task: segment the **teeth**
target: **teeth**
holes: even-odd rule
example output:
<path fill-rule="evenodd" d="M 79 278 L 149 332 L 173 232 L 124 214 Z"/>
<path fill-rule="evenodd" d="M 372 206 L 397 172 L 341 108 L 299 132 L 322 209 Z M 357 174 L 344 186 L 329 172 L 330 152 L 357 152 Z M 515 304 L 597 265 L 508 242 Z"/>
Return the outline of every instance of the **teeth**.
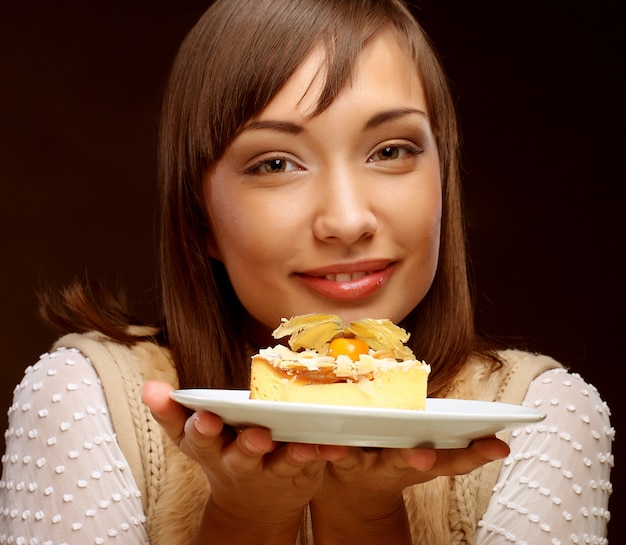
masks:
<path fill-rule="evenodd" d="M 345 282 L 357 280 L 371 273 L 363 272 L 354 272 L 356 273 L 351 273 L 331 274 L 325 275 L 325 279 L 332 281 L 339 282 Z"/>

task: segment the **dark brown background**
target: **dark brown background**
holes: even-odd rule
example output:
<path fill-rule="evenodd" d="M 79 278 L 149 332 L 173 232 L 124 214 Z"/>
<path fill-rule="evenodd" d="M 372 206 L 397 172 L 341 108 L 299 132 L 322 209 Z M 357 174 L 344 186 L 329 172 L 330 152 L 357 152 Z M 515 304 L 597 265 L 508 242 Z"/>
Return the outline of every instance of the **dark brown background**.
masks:
<path fill-rule="evenodd" d="M 479 323 L 484 329 L 558 358 L 597 386 L 612 408 L 614 425 L 618 430 L 610 536 L 624 536 L 624 466 L 622 460 L 623 384 L 617 385 L 624 366 L 624 233 L 624 43 L 616 2 L 472 2 L 432 0 L 419 3 L 418 15 L 440 51 L 451 80 L 464 134 L 464 167 L 471 245 L 477 289 Z M 43 285 L 59 286 L 85 270 L 112 286 L 128 286 L 145 317 L 153 316 L 155 276 L 155 138 L 159 98 L 167 68 L 180 41 L 207 4 L 198 0 L 138 2 L 94 0 L 50 2 L 32 1 L 3 6 L 0 28 L 0 228 L 2 264 L 0 268 L 1 339 L 0 402 L 6 408 L 24 367 L 46 350 L 53 336 L 36 322 L 34 291 Z M 0 428 L 6 426 L 5 409 L 1 409 Z"/>

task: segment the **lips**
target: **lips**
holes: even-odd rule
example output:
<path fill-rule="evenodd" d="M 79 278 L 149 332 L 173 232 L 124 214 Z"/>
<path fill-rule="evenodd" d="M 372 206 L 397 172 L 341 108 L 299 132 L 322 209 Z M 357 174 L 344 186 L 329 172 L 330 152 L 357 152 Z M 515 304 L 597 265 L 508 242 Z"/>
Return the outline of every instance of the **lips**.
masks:
<path fill-rule="evenodd" d="M 395 263 L 387 261 L 375 261 L 325 267 L 296 274 L 296 277 L 310 289 L 323 297 L 335 300 L 350 301 L 371 297 L 382 290 L 391 277 L 395 268 Z"/>

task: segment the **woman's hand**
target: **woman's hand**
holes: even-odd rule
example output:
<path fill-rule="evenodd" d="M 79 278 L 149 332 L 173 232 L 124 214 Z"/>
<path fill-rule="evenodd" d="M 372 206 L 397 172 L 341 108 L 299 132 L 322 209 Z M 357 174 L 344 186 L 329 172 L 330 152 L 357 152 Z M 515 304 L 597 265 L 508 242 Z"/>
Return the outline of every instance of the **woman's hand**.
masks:
<path fill-rule="evenodd" d="M 316 446 L 293 443 L 282 445 L 272 441 L 269 431 L 263 428 L 248 428 L 238 433 L 224 424 L 219 417 L 211 413 L 199 411 L 192 414 L 168 396 L 173 387 L 161 382 L 147 382 L 141 397 L 168 435 L 183 452 L 198 462 L 206 474 L 211 486 L 211 496 L 205 513 L 204 526 L 211 529 L 214 539 L 221 531 L 229 539 L 246 530 L 267 531 L 279 544 L 281 535 L 285 536 L 285 541 L 293 543 L 301 521 L 302 510 L 322 485 L 326 461 Z M 325 447 L 325 456 L 331 459 L 346 453 L 346 449 Z M 261 534 L 255 533 L 256 539 L 261 539 Z M 238 536 L 240 541 L 246 537 Z"/>
<path fill-rule="evenodd" d="M 493 436 L 473 441 L 467 448 L 459 449 L 370 449 L 350 448 L 344 456 L 329 463 L 326 468 L 324 483 L 311 502 L 311 509 L 316 542 L 325 543 L 342 536 L 364 543 L 410 543 L 410 537 L 402 493 L 403 489 L 409 486 L 426 482 L 440 476 L 458 475 L 467 473 L 491 461 L 507 456 L 509 452 L 508 445 Z M 325 447 L 319 447 L 323 455 Z"/>
<path fill-rule="evenodd" d="M 506 457 L 509 452 L 508 444 L 492 436 L 473 441 L 467 448 L 447 449 L 414 448 L 387 449 L 349 448 L 343 456 L 333 460 L 327 468 L 324 489 L 334 495 L 341 490 L 359 489 L 357 496 L 370 495 L 396 495 L 408 486 L 429 481 L 439 476 L 447 476 L 465 474 L 491 461 Z M 323 456 L 329 447 L 321 446 L 317 448 Z"/>

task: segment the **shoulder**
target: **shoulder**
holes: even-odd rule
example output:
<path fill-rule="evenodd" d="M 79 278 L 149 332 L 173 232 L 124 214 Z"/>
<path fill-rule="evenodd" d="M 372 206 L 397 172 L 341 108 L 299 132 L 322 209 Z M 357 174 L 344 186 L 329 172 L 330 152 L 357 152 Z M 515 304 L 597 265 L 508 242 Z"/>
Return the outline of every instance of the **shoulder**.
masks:
<path fill-rule="evenodd" d="M 15 388 L 13 402 L 9 409 L 9 418 L 0 484 L 0 512 L 6 516 L 0 523 L 11 544 L 21 542 L 18 536 L 31 535 L 34 542 L 68 543 L 74 540 L 85 542 L 89 536 L 115 536 L 122 524 L 128 527 L 127 536 L 138 536 L 136 542 L 146 542 L 140 492 L 117 438 L 110 416 L 110 409 L 99 378 L 88 357 L 76 348 L 60 347 L 42 355 L 35 364 L 28 367 L 20 384 Z"/>
<path fill-rule="evenodd" d="M 114 435 L 110 420 L 108 407 L 99 378 L 88 359 L 76 349 L 61 348 L 45 354 L 33 365 L 26 368 L 22 381 L 15 387 L 13 400 L 8 412 L 9 426 L 6 432 L 7 451 L 26 452 L 39 449 L 53 449 L 58 444 L 74 444 L 85 430 L 100 430 L 100 439 L 109 443 Z"/>
<path fill-rule="evenodd" d="M 561 364 L 549 356 L 518 350 L 507 349 L 499 351 L 489 357 L 479 354 L 471 358 L 452 384 L 449 397 L 456 397 L 489 401 L 498 401 L 517 404 L 521 402 L 530 383 L 539 375 L 548 369 L 561 368 Z"/>
<path fill-rule="evenodd" d="M 512 450 L 520 450 L 524 452 L 541 452 L 545 458 L 566 472 L 572 471 L 574 467 L 586 468 L 590 470 L 594 468 L 605 475 L 601 478 L 608 482 L 608 476 L 613 465 L 612 446 L 615 436 L 615 431 L 611 425 L 611 411 L 595 387 L 582 378 L 579 374 L 562 369 L 552 369 L 541 374 L 530 384 L 523 401 L 524 405 L 537 409 L 545 415 L 544 420 L 534 425 L 513 431 L 511 444 Z"/>
<path fill-rule="evenodd" d="M 544 354 L 516 349 L 506 349 L 497 352 L 499 359 L 508 367 L 525 370 L 528 369 L 535 369 L 540 373 L 544 370 L 556 368 L 563 368 L 564 366 L 552 357 Z"/>
<path fill-rule="evenodd" d="M 566 415 L 576 415 L 575 419 L 581 424 L 588 424 L 593 420 L 602 423 L 608 424 L 611 413 L 608 406 L 597 389 L 577 373 L 569 371 L 563 368 L 548 370 L 542 373 L 533 380 L 529 387 L 524 400 L 525 404 L 542 410 L 549 416 L 554 415 L 560 415 L 557 420 Z"/>
<path fill-rule="evenodd" d="M 22 380 L 16 387 L 14 391 L 15 398 L 36 399 L 46 400 L 46 403 L 55 404 L 73 395 L 79 396 L 84 391 L 88 397 L 101 389 L 100 381 L 96 372 L 89 359 L 76 348 L 59 347 L 43 354 L 35 364 L 27 367 Z"/>
<path fill-rule="evenodd" d="M 88 357 L 103 380 L 116 382 L 120 375 L 141 382 L 154 379 L 164 381 L 174 385 L 177 381 L 176 370 L 168 349 L 152 341 L 141 340 L 140 334 L 145 338 L 147 334 L 146 328 L 134 328 L 138 336 L 138 341 L 134 343 L 126 343 L 120 342 L 95 331 L 79 334 L 70 334 L 63 337 L 54 344 L 55 349 L 62 347 L 70 347 L 77 349 Z"/>
<path fill-rule="evenodd" d="M 517 404 L 521 403 L 526 394 L 530 384 L 541 374 L 551 369 L 562 369 L 563 365 L 547 355 L 518 350 L 509 349 L 499 352 L 498 355 L 503 364 L 503 366 L 499 373 L 500 379 L 497 392 L 494 400 Z"/>
<path fill-rule="evenodd" d="M 610 416 L 609 408 L 602 398 L 600 393 L 595 386 L 584 379 L 580 374 L 569 369 L 549 356 L 516 350 L 506 350 L 501 353 L 502 358 L 506 365 L 513 369 L 513 380 L 517 381 L 520 374 L 526 374 L 530 379 L 526 388 L 523 403 L 546 409 L 549 406 L 560 406 L 573 412 L 576 406 L 584 406 L 599 414 Z"/>

